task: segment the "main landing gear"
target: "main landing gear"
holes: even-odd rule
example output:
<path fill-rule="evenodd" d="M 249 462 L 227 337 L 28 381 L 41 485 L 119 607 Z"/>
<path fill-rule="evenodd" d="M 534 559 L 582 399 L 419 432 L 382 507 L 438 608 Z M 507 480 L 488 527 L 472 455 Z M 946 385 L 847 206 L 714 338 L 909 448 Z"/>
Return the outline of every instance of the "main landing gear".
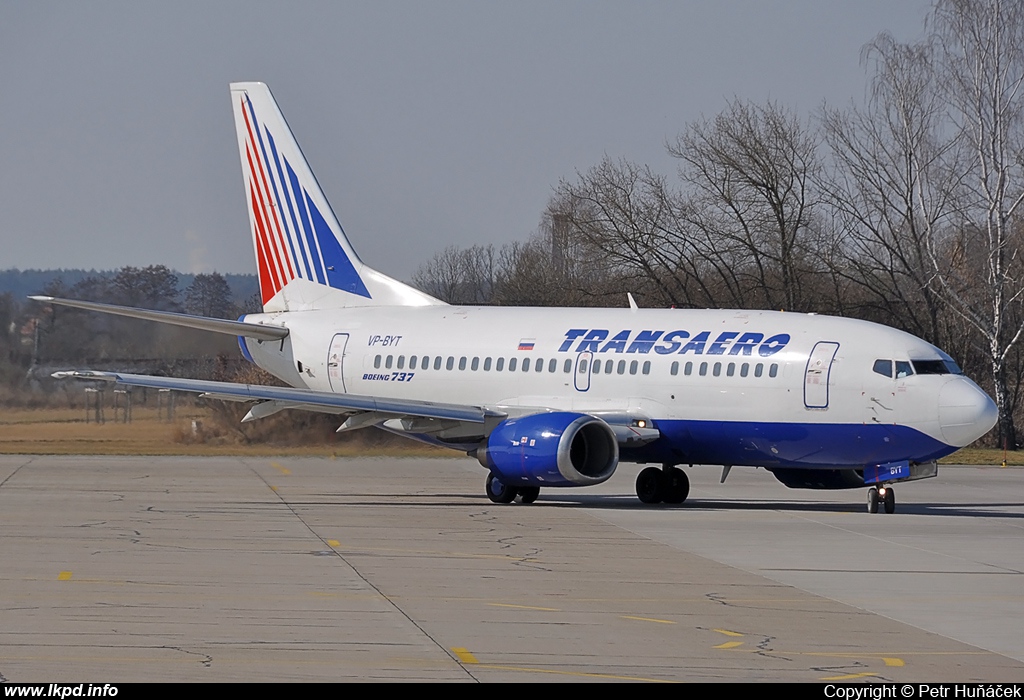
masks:
<path fill-rule="evenodd" d="M 636 481 L 636 493 L 641 502 L 649 504 L 655 504 L 663 502 L 671 504 L 679 504 L 685 501 L 689 492 L 689 481 L 684 471 L 670 464 L 665 464 L 661 469 L 654 467 L 647 467 L 640 472 Z"/>
<path fill-rule="evenodd" d="M 894 489 L 890 486 L 884 484 L 878 487 L 871 487 L 867 493 L 867 511 L 872 514 L 878 512 L 880 501 L 886 514 L 891 514 L 895 512 L 895 496 Z"/>
<path fill-rule="evenodd" d="M 506 504 L 512 503 L 518 495 L 521 503 L 528 504 L 533 503 L 538 498 L 540 491 L 539 487 L 515 487 L 505 484 L 498 479 L 493 473 L 489 473 L 486 482 L 486 494 L 493 503 Z"/>

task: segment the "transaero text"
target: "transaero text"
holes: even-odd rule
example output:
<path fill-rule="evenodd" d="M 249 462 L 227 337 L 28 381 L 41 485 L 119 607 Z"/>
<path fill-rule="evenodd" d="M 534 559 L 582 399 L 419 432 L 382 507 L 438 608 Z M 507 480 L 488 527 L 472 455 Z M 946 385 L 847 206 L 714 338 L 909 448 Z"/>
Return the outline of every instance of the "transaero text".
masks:
<path fill-rule="evenodd" d="M 791 336 L 786 333 L 776 334 L 766 338 L 766 334 L 757 332 L 728 331 L 715 333 L 706 330 L 692 334 L 685 330 L 674 330 L 666 332 L 661 330 L 620 330 L 613 335 L 608 329 L 569 329 L 557 352 L 626 353 L 648 353 L 652 351 L 662 355 L 676 354 L 750 356 L 770 357 L 781 350 L 790 342 Z"/>

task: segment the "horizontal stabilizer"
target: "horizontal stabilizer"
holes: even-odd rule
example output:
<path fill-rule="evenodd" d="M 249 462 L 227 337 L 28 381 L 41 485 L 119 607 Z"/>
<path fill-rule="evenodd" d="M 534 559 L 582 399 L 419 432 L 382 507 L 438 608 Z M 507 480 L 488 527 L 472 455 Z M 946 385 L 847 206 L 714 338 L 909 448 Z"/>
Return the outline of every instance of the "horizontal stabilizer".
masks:
<path fill-rule="evenodd" d="M 70 378 L 107 381 L 125 385 L 161 389 L 167 389 L 214 395 L 223 398 L 233 397 L 239 400 L 272 401 L 289 404 L 288 408 L 303 409 L 323 412 L 323 408 L 334 408 L 346 411 L 371 411 L 405 415 L 448 419 L 473 423 L 483 423 L 487 416 L 500 415 L 479 407 L 411 400 L 380 398 L 314 391 L 289 387 L 277 387 L 213 381 L 151 376 L 98 371 L 65 371 L 53 373 L 54 378 Z"/>
<path fill-rule="evenodd" d="M 38 295 L 28 297 L 37 301 L 111 314 L 214 332 L 263 340 L 280 340 L 288 336 L 289 331 L 286 327 L 250 323 L 170 312 L 136 308 L 93 302 L 63 299 Z"/>

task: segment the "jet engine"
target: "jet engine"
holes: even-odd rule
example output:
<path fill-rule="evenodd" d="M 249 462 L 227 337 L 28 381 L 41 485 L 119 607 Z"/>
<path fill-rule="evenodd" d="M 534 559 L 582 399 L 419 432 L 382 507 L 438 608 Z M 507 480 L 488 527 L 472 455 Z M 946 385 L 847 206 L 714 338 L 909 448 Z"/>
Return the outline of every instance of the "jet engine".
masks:
<path fill-rule="evenodd" d="M 614 472 L 619 461 L 618 443 L 612 430 L 604 421 L 589 415 L 567 412 L 551 412 L 531 415 L 505 420 L 494 429 L 476 453 L 478 460 L 504 483 L 511 486 L 585 486 L 605 482 Z"/>

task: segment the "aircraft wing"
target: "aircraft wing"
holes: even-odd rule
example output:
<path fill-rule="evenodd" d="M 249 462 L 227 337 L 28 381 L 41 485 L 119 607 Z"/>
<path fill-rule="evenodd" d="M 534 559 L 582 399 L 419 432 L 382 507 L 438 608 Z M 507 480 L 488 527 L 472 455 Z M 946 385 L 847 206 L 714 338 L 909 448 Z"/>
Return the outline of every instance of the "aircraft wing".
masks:
<path fill-rule="evenodd" d="M 425 417 L 472 423 L 484 423 L 487 417 L 499 417 L 505 415 L 480 407 L 411 400 L 340 394 L 287 387 L 280 387 L 213 381 L 83 370 L 57 372 L 52 375 L 56 378 L 70 378 L 107 381 L 118 384 L 151 388 L 176 390 L 204 394 L 214 398 L 239 401 L 274 402 L 270 405 L 259 404 L 249 413 L 252 418 L 263 417 L 287 408 L 291 408 L 330 413 L 371 412 L 381 415 Z"/>

